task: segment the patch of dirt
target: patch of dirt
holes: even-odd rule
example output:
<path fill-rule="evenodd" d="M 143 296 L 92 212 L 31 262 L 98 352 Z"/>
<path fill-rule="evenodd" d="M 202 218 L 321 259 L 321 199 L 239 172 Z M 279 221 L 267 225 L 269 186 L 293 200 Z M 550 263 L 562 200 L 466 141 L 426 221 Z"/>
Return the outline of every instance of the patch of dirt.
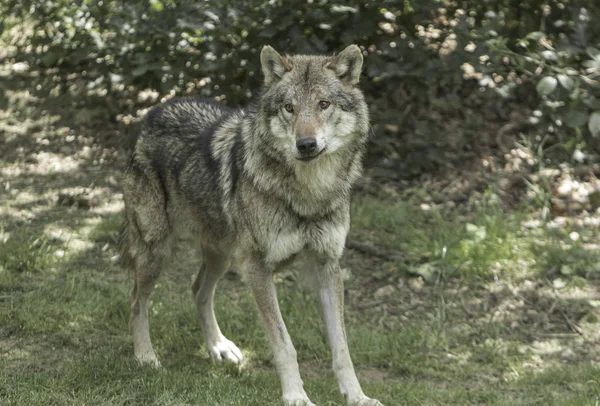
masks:
<path fill-rule="evenodd" d="M 372 368 L 367 368 L 365 369 L 361 369 L 357 371 L 358 376 L 366 381 L 371 382 L 382 382 L 384 383 L 389 380 L 389 374 L 384 371 L 380 369 Z"/>
<path fill-rule="evenodd" d="M 56 366 L 61 365 L 71 358 L 71 351 L 67 348 L 52 346 L 47 344 L 42 336 L 35 339 L 29 339 L 5 337 L 0 336 L 0 362 L 12 371 L 21 371 L 25 369 L 37 371 L 45 371 L 48 365 Z"/>

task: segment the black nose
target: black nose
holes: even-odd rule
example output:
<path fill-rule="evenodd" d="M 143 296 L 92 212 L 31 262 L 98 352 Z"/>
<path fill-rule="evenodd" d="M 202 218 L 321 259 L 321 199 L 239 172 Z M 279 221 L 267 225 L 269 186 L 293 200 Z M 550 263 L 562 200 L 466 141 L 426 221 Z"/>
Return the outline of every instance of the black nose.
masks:
<path fill-rule="evenodd" d="M 317 146 L 317 142 L 315 138 L 309 137 L 305 137 L 307 138 L 302 138 L 298 140 L 297 139 L 296 145 L 298 150 L 301 154 L 306 155 L 311 153 L 314 152 Z"/>

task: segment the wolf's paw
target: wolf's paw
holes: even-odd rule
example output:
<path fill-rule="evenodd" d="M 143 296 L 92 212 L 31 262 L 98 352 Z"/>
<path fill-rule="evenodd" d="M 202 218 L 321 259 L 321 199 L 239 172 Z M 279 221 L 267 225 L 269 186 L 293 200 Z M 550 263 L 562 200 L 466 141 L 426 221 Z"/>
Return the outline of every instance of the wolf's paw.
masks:
<path fill-rule="evenodd" d="M 366 396 L 364 396 L 357 398 L 348 400 L 348 404 L 351 406 L 384 406 L 382 403 L 375 399 L 372 399 Z"/>
<path fill-rule="evenodd" d="M 136 358 L 139 363 L 144 366 L 149 366 L 157 369 L 161 367 L 161 365 L 158 359 L 153 351 L 147 351 L 145 352 L 135 353 Z"/>
<path fill-rule="evenodd" d="M 287 406 L 317 406 L 313 403 L 305 396 L 298 396 L 300 397 L 292 396 L 284 396 L 284 404 Z"/>
<path fill-rule="evenodd" d="M 239 364 L 243 360 L 243 355 L 239 349 L 233 342 L 222 336 L 218 341 L 211 343 L 207 343 L 207 348 L 209 353 L 211 357 L 217 361 L 221 361 L 226 360 L 231 362 L 235 364 Z"/>

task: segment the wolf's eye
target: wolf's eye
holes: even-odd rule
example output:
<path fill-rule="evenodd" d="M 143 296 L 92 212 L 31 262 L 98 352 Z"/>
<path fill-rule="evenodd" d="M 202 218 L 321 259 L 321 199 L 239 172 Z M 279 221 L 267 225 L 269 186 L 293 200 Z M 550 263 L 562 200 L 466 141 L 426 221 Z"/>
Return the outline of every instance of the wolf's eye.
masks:
<path fill-rule="evenodd" d="M 287 103 L 284 107 L 287 112 L 292 113 L 293 113 L 294 109 L 292 105 L 292 104 Z"/>
<path fill-rule="evenodd" d="M 330 106 L 330 102 L 328 101 L 320 101 L 319 104 L 319 108 L 320 106 L 321 110 L 325 110 Z"/>

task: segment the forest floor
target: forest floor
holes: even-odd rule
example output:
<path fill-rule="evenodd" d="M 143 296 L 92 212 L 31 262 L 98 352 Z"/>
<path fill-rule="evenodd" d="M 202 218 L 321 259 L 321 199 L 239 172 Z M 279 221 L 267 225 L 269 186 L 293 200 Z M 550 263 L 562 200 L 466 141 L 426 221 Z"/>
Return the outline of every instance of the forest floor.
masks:
<path fill-rule="evenodd" d="M 347 326 L 351 352 L 365 392 L 388 405 L 597 405 L 600 398 L 600 265 L 597 165 L 530 171 L 532 155 L 519 144 L 490 165 L 490 157 L 475 162 L 469 169 L 457 168 L 405 182 L 381 182 L 368 172 L 354 195 L 352 229 L 342 267 L 347 268 L 346 296 Z M 133 280 L 118 267 L 116 245 L 121 220 L 122 198 L 119 184 L 134 130 L 135 117 L 118 116 L 108 96 L 88 94 L 84 79 L 42 76 L 19 65 L 0 66 L 0 289 L 0 405 L 280 405 L 280 389 L 263 329 L 248 291 L 236 273 L 228 273 L 218 288 L 217 315 L 225 334 L 243 350 L 246 360 L 240 369 L 211 362 L 206 353 L 189 288 L 196 269 L 186 260 L 163 276 L 153 296 L 150 315 L 151 335 L 163 368 L 158 371 L 136 365 L 128 327 L 128 298 Z M 331 360 L 314 298 L 300 281 L 302 271 L 295 269 L 276 276 L 282 310 L 297 349 L 307 392 L 317 405 L 344 405 L 330 368 Z"/>

